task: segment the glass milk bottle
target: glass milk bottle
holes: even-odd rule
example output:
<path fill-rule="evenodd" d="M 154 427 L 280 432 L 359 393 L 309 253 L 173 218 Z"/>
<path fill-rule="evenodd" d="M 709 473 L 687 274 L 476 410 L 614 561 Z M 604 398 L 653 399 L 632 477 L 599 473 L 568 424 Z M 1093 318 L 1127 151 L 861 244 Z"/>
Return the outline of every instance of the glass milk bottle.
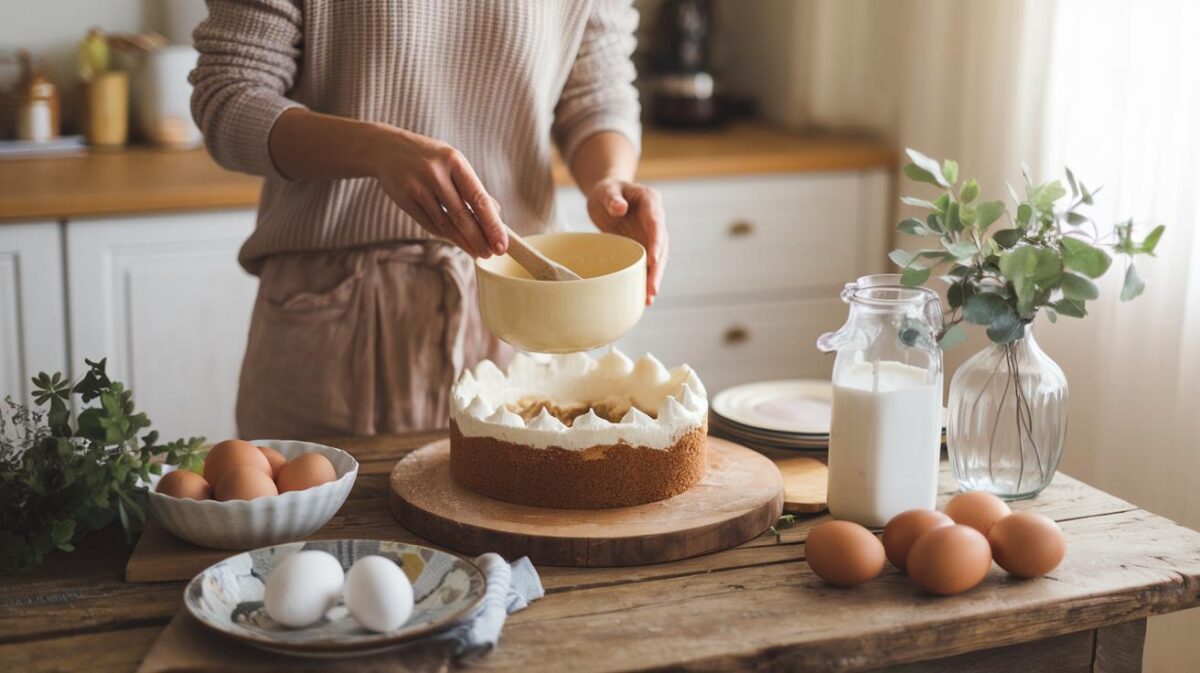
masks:
<path fill-rule="evenodd" d="M 940 455 L 943 372 L 941 352 L 935 338 L 942 325 L 938 295 L 927 288 L 902 286 L 898 274 L 864 276 L 846 285 L 841 296 L 851 309 L 846 324 L 837 331 L 819 337 L 819 350 L 837 353 L 833 371 L 833 405 L 828 460 L 828 506 L 832 515 L 870 527 L 882 527 L 894 515 L 913 508 L 935 508 Z"/>

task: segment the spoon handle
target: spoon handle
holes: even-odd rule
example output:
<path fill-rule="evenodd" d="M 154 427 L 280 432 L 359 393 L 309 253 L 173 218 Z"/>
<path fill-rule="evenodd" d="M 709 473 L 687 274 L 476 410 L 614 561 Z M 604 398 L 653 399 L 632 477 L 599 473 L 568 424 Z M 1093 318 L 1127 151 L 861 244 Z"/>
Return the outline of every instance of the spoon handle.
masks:
<path fill-rule="evenodd" d="M 566 280 L 580 280 L 579 275 L 549 259 L 530 245 L 518 234 L 509 228 L 507 233 L 509 238 L 508 254 L 531 274 L 537 280 L 555 281 Z"/>

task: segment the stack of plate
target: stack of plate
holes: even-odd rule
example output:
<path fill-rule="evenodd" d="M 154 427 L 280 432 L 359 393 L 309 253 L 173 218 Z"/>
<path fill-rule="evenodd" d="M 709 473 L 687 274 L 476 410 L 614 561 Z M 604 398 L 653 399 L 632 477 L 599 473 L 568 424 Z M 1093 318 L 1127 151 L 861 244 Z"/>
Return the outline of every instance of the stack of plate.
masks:
<path fill-rule="evenodd" d="M 822 451 L 827 449 L 829 439 L 832 397 L 832 386 L 829 381 L 813 380 L 778 380 L 746 384 L 724 390 L 714 396 L 710 405 L 709 427 L 713 434 L 728 438 L 754 448 Z"/>
<path fill-rule="evenodd" d="M 788 379 L 745 384 L 726 389 L 716 394 L 710 402 L 709 427 L 711 433 L 759 450 L 783 449 L 788 450 L 827 451 L 829 442 L 833 390 L 830 381 L 810 379 Z M 945 442 L 945 425 L 941 441 Z M 946 413 L 943 408 L 943 424 Z"/>

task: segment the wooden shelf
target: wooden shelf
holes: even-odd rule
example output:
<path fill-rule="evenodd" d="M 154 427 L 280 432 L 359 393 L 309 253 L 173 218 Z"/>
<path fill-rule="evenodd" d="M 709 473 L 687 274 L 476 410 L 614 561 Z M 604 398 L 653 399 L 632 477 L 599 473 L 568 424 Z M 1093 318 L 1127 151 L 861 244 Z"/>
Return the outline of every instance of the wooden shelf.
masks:
<path fill-rule="evenodd" d="M 146 148 L 133 148 L 116 153 L 92 153 L 69 157 L 0 160 L 0 222 L 38 220 L 153 212 L 256 207 L 262 180 L 220 168 L 203 150 L 171 152 Z M 857 170 L 893 166 L 894 156 L 890 149 L 876 141 L 844 137 L 802 135 L 776 131 L 757 124 L 739 124 L 718 131 L 678 132 L 646 129 L 639 178 L 645 180 L 667 180 L 764 173 Z M 556 162 L 553 176 L 560 186 L 572 183 L 564 166 Z"/>

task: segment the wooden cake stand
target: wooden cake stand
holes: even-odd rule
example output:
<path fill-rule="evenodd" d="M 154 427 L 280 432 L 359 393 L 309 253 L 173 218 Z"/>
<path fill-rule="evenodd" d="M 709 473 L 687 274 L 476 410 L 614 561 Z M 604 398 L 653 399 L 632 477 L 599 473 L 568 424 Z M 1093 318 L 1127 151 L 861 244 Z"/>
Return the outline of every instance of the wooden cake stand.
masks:
<path fill-rule="evenodd" d="M 536 563 L 569 566 L 625 566 L 671 561 L 718 551 L 752 539 L 773 525 L 782 512 L 783 484 L 779 470 L 767 457 L 730 441 L 708 437 L 707 474 L 688 491 L 663 501 L 625 508 L 576 510 L 540 508 L 505 502 L 474 493 L 457 484 L 450 475 L 448 438 L 428 445 L 399 460 L 391 473 L 389 502 L 392 513 L 409 531 L 434 543 L 469 554 L 496 552 L 509 559 L 525 555 Z"/>

